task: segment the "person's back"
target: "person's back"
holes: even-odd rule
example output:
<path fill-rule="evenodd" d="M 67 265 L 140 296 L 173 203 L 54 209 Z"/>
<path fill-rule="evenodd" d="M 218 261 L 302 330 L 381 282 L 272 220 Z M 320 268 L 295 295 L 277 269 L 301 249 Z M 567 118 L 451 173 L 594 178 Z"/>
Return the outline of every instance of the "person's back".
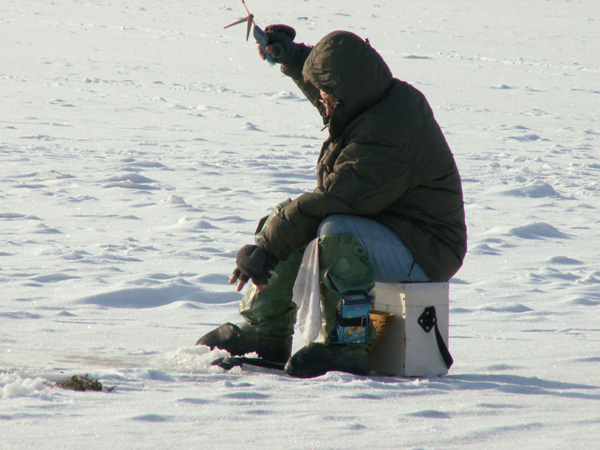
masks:
<path fill-rule="evenodd" d="M 379 101 L 347 127 L 343 135 L 378 143 L 382 152 L 386 152 L 389 159 L 382 174 L 381 167 L 372 167 L 373 172 L 407 187 L 400 196 L 374 218 L 395 230 L 423 268 L 432 281 L 446 281 L 457 272 L 461 265 L 466 252 L 466 230 L 461 181 L 460 176 L 450 149 L 427 101 L 421 92 L 407 83 L 395 79 L 391 88 Z"/>

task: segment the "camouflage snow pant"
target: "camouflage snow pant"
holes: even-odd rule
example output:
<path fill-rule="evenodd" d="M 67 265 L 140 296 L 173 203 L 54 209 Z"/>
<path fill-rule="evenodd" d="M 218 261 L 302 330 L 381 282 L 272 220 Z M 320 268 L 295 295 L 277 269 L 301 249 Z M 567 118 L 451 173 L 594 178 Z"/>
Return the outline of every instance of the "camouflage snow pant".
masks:
<path fill-rule="evenodd" d="M 322 335 L 326 337 L 325 344 L 337 343 L 336 323 L 337 303 L 340 294 L 352 291 L 371 291 L 376 280 L 387 282 L 413 282 L 430 281 L 427 276 L 398 237 L 392 230 L 373 220 L 355 216 L 334 215 L 324 220 L 319 229 L 319 252 L 321 303 L 323 326 Z M 303 255 L 303 250 L 294 253 L 285 261 L 281 261 L 275 268 L 267 285 L 259 292 L 252 283 L 241 301 L 240 313 L 251 327 L 242 328 L 248 332 L 256 332 L 263 339 L 286 339 L 293 335 L 296 316 L 296 306 L 292 301 L 292 293 Z M 272 217 L 289 202 L 284 202 L 276 207 L 270 215 L 262 219 L 256 232 L 257 237 L 267 228 Z M 375 338 L 374 329 L 370 326 L 366 345 L 368 348 Z M 355 234 L 344 231 L 350 228 Z"/>

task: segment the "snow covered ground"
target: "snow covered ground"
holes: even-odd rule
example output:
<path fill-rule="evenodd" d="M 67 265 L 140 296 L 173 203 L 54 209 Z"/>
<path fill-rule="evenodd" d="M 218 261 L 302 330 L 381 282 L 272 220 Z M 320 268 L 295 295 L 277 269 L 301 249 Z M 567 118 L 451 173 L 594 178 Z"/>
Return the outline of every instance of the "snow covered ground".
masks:
<path fill-rule="evenodd" d="M 2 0 L 0 10 L 0 449 L 164 448 L 419 449 L 538 449 L 595 448 L 600 440 L 600 57 L 600 3 L 594 0 L 468 1 L 313 1 L 247 2 L 259 25 L 284 22 L 297 28 L 298 40 L 313 44 L 333 29 L 347 29 L 369 38 L 397 76 L 425 92 L 453 149 L 464 183 L 470 253 L 451 285 L 450 347 L 456 362 L 448 376 L 434 379 L 370 378 L 333 373 L 311 380 L 298 380 L 265 370 L 223 371 L 208 364 L 221 353 L 193 347 L 198 337 L 227 320 L 237 321 L 238 292 L 227 284 L 238 248 L 251 241 L 256 222 L 278 202 L 313 188 L 315 160 L 324 137 L 319 117 L 291 82 L 257 57 L 254 43 L 244 41 L 244 26 L 223 30 L 223 26 L 244 15 L 241 2 L 126 0 L 116 2 L 82 1 Z M 52 384 L 86 372 L 116 390 L 102 393 L 64 391 Z"/>

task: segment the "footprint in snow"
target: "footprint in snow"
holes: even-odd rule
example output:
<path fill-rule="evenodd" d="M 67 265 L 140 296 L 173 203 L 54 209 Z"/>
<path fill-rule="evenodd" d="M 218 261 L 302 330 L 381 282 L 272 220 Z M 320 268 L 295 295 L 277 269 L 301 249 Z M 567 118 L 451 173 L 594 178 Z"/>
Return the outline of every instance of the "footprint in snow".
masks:
<path fill-rule="evenodd" d="M 493 248 L 487 244 L 478 244 L 469 249 L 469 253 L 476 255 L 499 255 L 500 253 L 499 251 Z"/>
<path fill-rule="evenodd" d="M 149 168 L 166 169 L 168 168 L 164 165 L 158 162 L 152 161 L 138 161 L 130 159 L 125 160 L 125 161 L 130 168 L 143 168 L 141 169 Z"/>
<path fill-rule="evenodd" d="M 249 122 L 245 122 L 241 129 L 243 130 L 250 131 L 264 131 L 261 129 L 257 126 Z"/>
<path fill-rule="evenodd" d="M 228 393 L 223 395 L 221 397 L 234 399 L 239 400 L 266 400 L 270 398 L 270 395 L 264 394 L 257 392 L 249 392 L 242 391 L 238 392 Z"/>
<path fill-rule="evenodd" d="M 523 142 L 531 142 L 541 140 L 545 141 L 549 141 L 549 139 L 545 139 L 540 137 L 539 135 L 532 133 L 531 134 L 527 134 L 522 136 L 510 136 L 506 139 L 513 140 L 515 140 Z"/>
<path fill-rule="evenodd" d="M 541 222 L 535 222 L 522 226 L 510 228 L 504 228 L 502 227 L 494 228 L 486 232 L 486 234 L 495 234 L 510 235 L 525 239 L 542 239 L 546 238 L 569 239 L 569 235 L 560 231 L 552 225 Z"/>
<path fill-rule="evenodd" d="M 156 181 L 136 173 L 128 173 L 123 175 L 111 177 L 106 180 L 108 183 L 104 185 L 104 188 L 112 188 L 116 187 L 128 189 L 147 190 L 157 190 L 162 189 L 152 184 L 157 182 Z"/>
<path fill-rule="evenodd" d="M 39 224 L 34 232 L 36 234 L 62 234 L 62 232 L 54 228 L 49 227 L 44 224 Z"/>
<path fill-rule="evenodd" d="M 59 273 L 53 273 L 55 274 L 41 275 L 35 276 L 30 279 L 40 283 L 53 283 L 73 279 L 79 278 L 81 277 Z"/>
<path fill-rule="evenodd" d="M 175 205 L 190 207 L 189 206 L 184 199 L 185 198 L 175 195 L 169 195 L 163 202 Z"/>
<path fill-rule="evenodd" d="M 157 181 L 136 173 L 127 173 L 127 174 L 116 176 L 109 177 L 106 181 L 109 182 L 118 182 L 127 181 L 138 184 L 143 184 L 154 183 Z"/>
<path fill-rule="evenodd" d="M 242 296 L 236 292 L 229 293 L 219 292 L 205 292 L 200 287 L 175 284 L 171 284 L 163 287 L 153 288 L 144 287 L 138 288 L 130 288 L 113 291 L 90 296 L 81 299 L 76 303 L 83 304 L 93 304 L 110 308 L 125 308 L 140 309 L 160 307 L 177 302 L 192 302 L 202 304 L 218 304 L 239 301 Z"/>
<path fill-rule="evenodd" d="M 452 418 L 452 415 L 441 411 L 435 410 L 422 410 L 424 411 L 419 411 L 407 414 L 408 415 L 414 417 L 434 419 L 448 419 Z"/>
<path fill-rule="evenodd" d="M 554 256 L 545 261 L 548 263 L 554 264 L 569 265 L 582 265 L 583 263 L 582 261 L 567 257 L 563 256 Z"/>
<path fill-rule="evenodd" d="M 505 191 L 502 192 L 502 196 L 503 195 L 532 198 L 562 198 L 562 196 L 550 185 L 546 183 L 537 181 L 526 186 Z"/>
<path fill-rule="evenodd" d="M 147 414 L 145 415 L 135 416 L 130 419 L 136 421 L 149 422 L 166 422 L 170 420 L 171 419 L 167 416 L 155 414 Z"/>
<path fill-rule="evenodd" d="M 23 214 L 15 213 L 0 213 L 0 219 L 10 219 L 8 220 L 17 219 L 21 219 L 27 217 Z"/>

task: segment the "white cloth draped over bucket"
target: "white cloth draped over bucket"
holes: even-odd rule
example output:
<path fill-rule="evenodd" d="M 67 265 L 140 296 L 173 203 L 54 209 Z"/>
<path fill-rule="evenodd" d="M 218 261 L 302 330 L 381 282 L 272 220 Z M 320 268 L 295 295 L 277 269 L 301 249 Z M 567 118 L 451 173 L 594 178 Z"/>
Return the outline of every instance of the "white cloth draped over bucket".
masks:
<path fill-rule="evenodd" d="M 321 304 L 320 299 L 318 238 L 311 241 L 306 248 L 293 289 L 293 296 L 292 300 L 298 307 L 296 324 L 306 344 L 307 345 L 317 340 L 321 330 Z"/>

